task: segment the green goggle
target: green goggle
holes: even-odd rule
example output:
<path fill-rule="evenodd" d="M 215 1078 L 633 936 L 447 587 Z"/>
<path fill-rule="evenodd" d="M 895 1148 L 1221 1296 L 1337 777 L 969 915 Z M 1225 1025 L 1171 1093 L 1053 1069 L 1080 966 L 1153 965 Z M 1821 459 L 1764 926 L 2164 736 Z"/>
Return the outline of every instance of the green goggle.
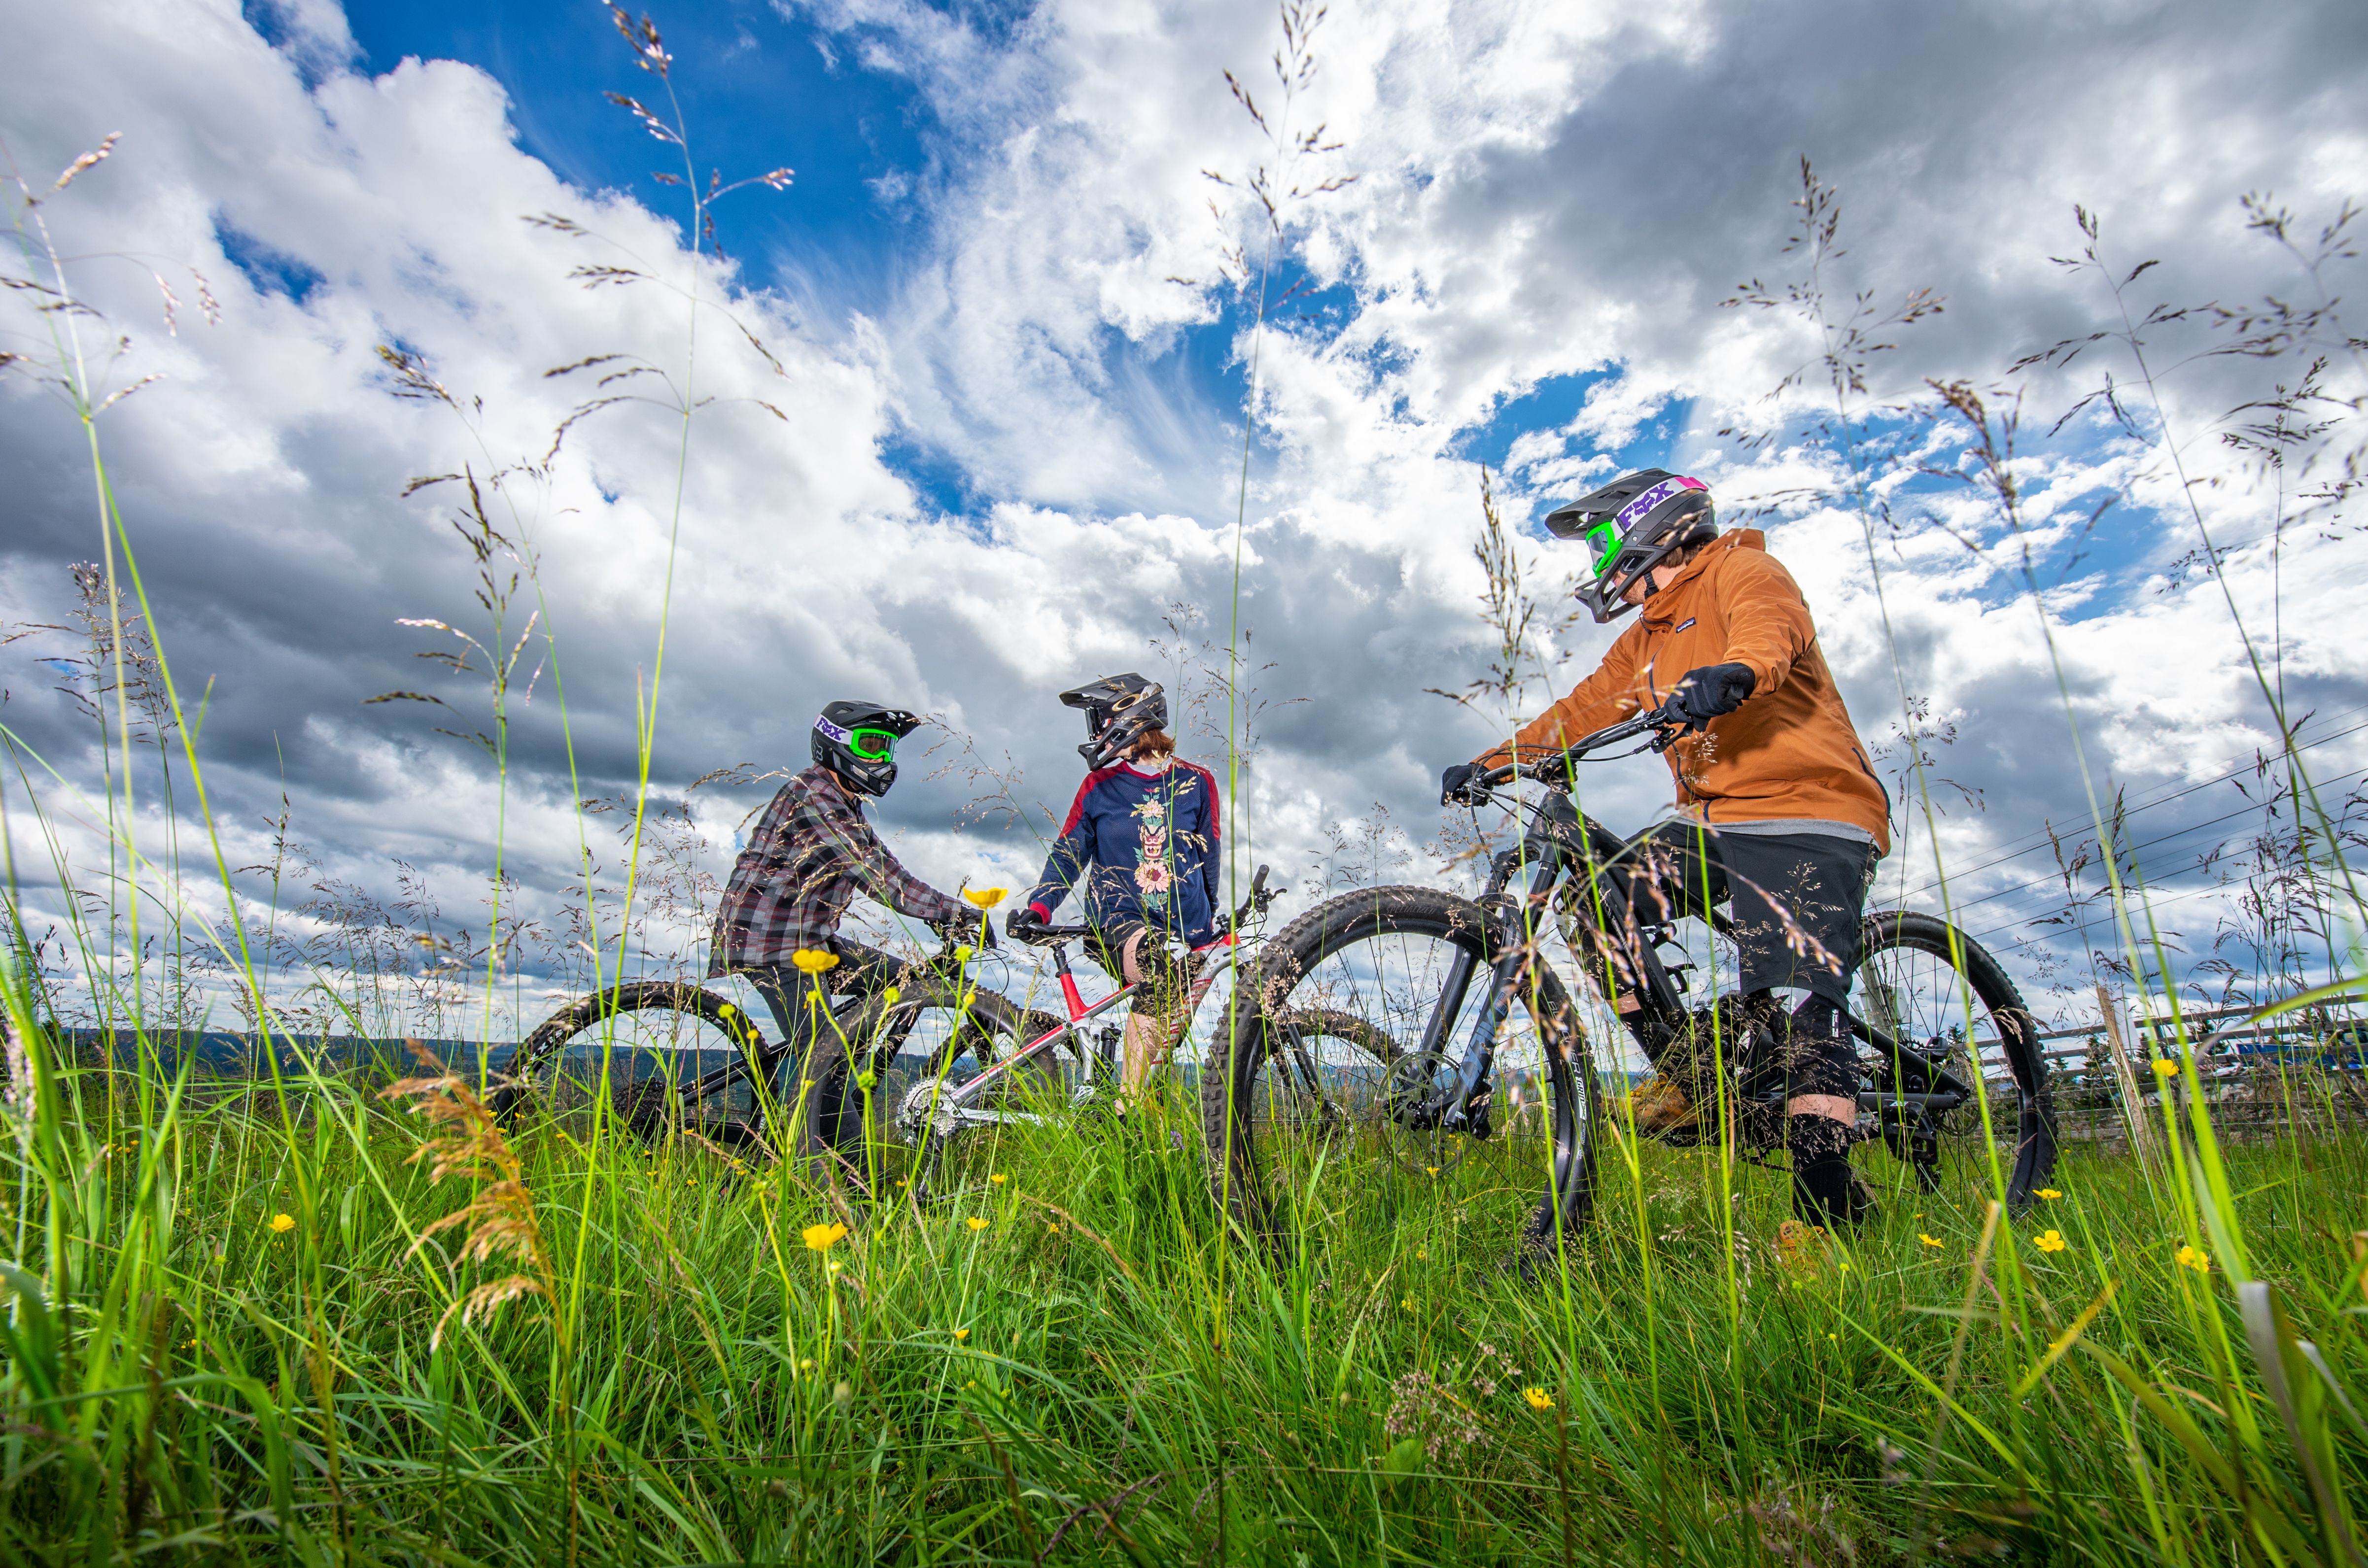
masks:
<path fill-rule="evenodd" d="M 897 736 L 894 731 L 871 727 L 844 728 L 825 718 L 816 718 L 816 728 L 828 738 L 845 745 L 858 758 L 868 761 L 892 760 Z"/>
<path fill-rule="evenodd" d="M 1594 573 L 1599 581 L 1609 574 L 1620 559 L 1622 543 L 1616 520 L 1608 519 L 1582 536 L 1590 550 Z"/>

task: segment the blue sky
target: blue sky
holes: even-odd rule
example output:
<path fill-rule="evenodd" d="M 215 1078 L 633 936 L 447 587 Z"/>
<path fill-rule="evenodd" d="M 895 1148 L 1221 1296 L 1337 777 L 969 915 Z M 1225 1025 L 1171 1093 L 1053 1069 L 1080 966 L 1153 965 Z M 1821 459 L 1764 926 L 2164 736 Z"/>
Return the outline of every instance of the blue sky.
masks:
<path fill-rule="evenodd" d="M 1300 119 L 1340 144 L 1292 177 L 1355 181 L 1289 210 L 1247 494 L 1238 490 L 1249 323 L 1238 292 L 1214 285 L 1223 246 L 1260 247 L 1255 215 L 1207 178 L 1271 157 L 1224 86 L 1234 69 L 1276 114 L 1271 5 L 934 6 L 916 0 L 726 0 L 658 12 L 701 170 L 797 170 L 788 192 L 741 191 L 718 214 L 734 276 L 691 267 L 663 147 L 601 94 L 655 95 L 602 6 L 128 0 L 109 15 L 22 4 L 0 131 L 23 166 L 53 169 L 118 131 L 116 155 L 46 208 L 149 384 L 101 425 L 176 662 L 217 681 L 207 739 L 237 835 L 288 791 L 327 873 L 381 887 L 398 858 L 470 908 L 498 838 L 511 873 L 554 899 L 575 862 L 570 793 L 621 790 L 662 622 L 668 637 L 656 779 L 674 791 L 718 766 L 795 762 L 819 701 L 861 694 L 931 711 L 962 767 L 901 784 L 882 817 L 913 864 L 944 881 L 1029 877 L 1035 839 L 973 811 L 988 762 L 1030 811 L 1074 785 L 1074 719 L 1049 694 L 1117 667 L 1198 679 L 1164 622 L 1253 631 L 1275 708 L 1236 811 L 1260 852 L 1306 871 L 1341 824 L 1383 823 L 1423 875 L 1440 875 L 1436 775 L 1506 722 L 1440 702 L 1488 662 L 1474 545 L 1481 464 L 1516 518 L 1645 463 L 1703 474 L 1732 515 L 1771 494 L 1770 545 L 1800 581 L 1861 731 L 1880 743 L 1909 695 L 1958 729 L 1944 767 L 1991 803 L 1943 824 L 1948 849 L 1987 894 L 2030 880 L 2030 835 L 2081 814 L 2074 736 L 2100 787 L 2166 792 L 2231 767 L 2271 732 L 2218 588 L 2165 578 L 2195 533 L 2167 442 L 2045 428 L 2095 373 L 2025 375 L 2024 484 L 2050 581 L 2096 500 L 2115 496 L 2044 638 L 1979 493 L 1910 471 L 1952 451 L 1912 445 L 1929 378 L 1998 385 L 2021 353 L 2113 324 L 2111 297 L 2050 263 L 2078 244 L 2073 203 L 2100 213 L 2115 270 L 2161 256 L 2133 294 L 2185 304 L 2301 295 L 2309 278 L 2245 225 L 2238 193 L 2274 190 L 2311 226 L 2356 194 L 2368 13 L 2335 0 L 2264 10 L 2204 0 L 2117 7 L 1906 11 L 1871 0 L 1784 8 L 1363 0 L 1326 22 Z M 2272 567 L 2266 497 L 2214 423 L 2293 367 L 2214 356 L 2200 315 L 2159 341 L 2169 428 L 2260 646 L 2283 655 L 2296 705 L 2333 715 L 2368 705 L 2352 651 L 2358 574 L 2340 529 L 2301 528 Z M 1875 358 L 1867 417 L 1903 442 L 1883 465 L 1899 535 L 1880 540 L 1888 633 L 1813 387 L 1766 396 L 1817 344 L 1787 312 L 1721 310 L 1745 279 L 1794 277 L 1784 244 L 1804 155 L 1844 198 L 1835 298 L 1937 290 L 1948 306 Z M 507 795 L 425 708 L 360 700 L 432 676 L 433 618 L 484 634 L 443 492 L 404 484 L 463 466 L 514 475 L 499 500 L 535 568 L 570 706 L 564 724 L 547 683 L 519 713 Z M 0 556 L 0 612 L 13 624 L 66 621 L 67 565 L 93 551 L 76 436 L 17 378 L 0 453 L 24 492 Z M 646 406 L 600 412 L 533 471 L 574 396 L 544 369 L 608 351 L 680 369 L 689 339 L 675 288 L 696 284 L 772 346 L 773 371 L 708 310 L 695 360 L 705 393 L 677 499 L 678 426 Z M 14 680 L 7 722 L 70 774 L 102 762 L 46 676 Z M 566 277 L 590 253 L 518 221 L 545 208 L 578 216 L 666 282 L 587 293 Z M 1627 828 L 1667 808 L 1668 778 L 1649 760 L 1604 769 L 1590 806 Z M 1585 670 L 1611 632 L 1557 625 L 1521 707 Z M 461 412 L 392 401 L 379 344 L 421 354 Z M 1553 623 L 1569 552 L 1533 535 L 1523 556 Z M 2169 828 L 2214 817 L 2218 785 L 2151 813 Z M 750 802 L 735 795 L 700 805 L 715 845 Z M 213 279 L 222 324 L 197 321 L 187 268 Z M 455 676 L 436 692 L 480 723 L 485 695 Z M 186 297 L 176 333 L 158 320 L 158 278 Z M 2332 777 L 2361 765 L 2350 739 L 2325 748 Z M 39 346 L 38 323 L 8 317 L 11 351 Z"/>

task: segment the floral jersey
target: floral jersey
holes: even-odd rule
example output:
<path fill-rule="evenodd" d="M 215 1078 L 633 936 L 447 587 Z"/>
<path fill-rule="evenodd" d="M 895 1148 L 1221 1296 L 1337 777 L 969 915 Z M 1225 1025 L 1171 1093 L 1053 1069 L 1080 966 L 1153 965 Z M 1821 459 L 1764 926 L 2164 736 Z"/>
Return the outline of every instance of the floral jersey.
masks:
<path fill-rule="evenodd" d="M 1215 778 L 1207 769 L 1178 760 L 1156 775 L 1123 763 L 1089 773 L 1083 782 L 1029 903 L 1046 920 L 1077 883 L 1091 924 L 1107 931 L 1134 922 L 1197 947 L 1214 939 L 1218 892 L 1219 801 Z"/>

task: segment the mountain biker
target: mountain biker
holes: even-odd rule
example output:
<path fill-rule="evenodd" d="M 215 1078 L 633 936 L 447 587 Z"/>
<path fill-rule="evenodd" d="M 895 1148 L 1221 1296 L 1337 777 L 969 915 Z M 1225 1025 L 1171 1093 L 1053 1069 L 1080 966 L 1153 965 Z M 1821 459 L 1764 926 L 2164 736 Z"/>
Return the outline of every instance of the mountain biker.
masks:
<path fill-rule="evenodd" d="M 1121 1108 L 1178 1037 L 1190 971 L 1170 944 L 1203 948 L 1217 939 L 1219 802 L 1214 775 L 1175 756 L 1163 689 L 1137 673 L 1099 679 L 1059 695 L 1063 703 L 1086 712 L 1089 739 L 1078 748 L 1089 767 L 1034 891 L 1007 922 L 1012 936 L 1023 940 L 1046 923 L 1070 890 L 1078 890 L 1095 933 L 1088 945 L 1095 961 L 1114 978 L 1141 987 L 1130 1009 L 1121 1081 Z"/>
<path fill-rule="evenodd" d="M 1443 771 L 1442 803 L 1473 800 L 1474 775 L 1509 761 L 1536 759 L 1633 714 L 1652 713 L 1683 732 L 1664 754 L 1678 782 L 1677 818 L 1641 836 L 1630 864 L 1609 868 L 1596 887 L 1612 959 L 1601 982 L 1621 1014 L 1642 1010 L 1631 964 L 1657 927 L 1731 896 L 1745 1012 L 1776 1032 L 1787 1074 L 1786 1131 L 1798 1217 L 1826 1226 L 1855 1222 L 1867 1203 L 1847 1164 L 1859 1072 L 1843 1020 L 1873 865 L 1888 849 L 1889 800 L 1859 741 L 1822 654 L 1803 594 L 1755 528 L 1722 533 L 1705 484 L 1654 468 L 1629 474 L 1547 517 L 1551 533 L 1588 542 L 1593 574 L 1576 590 L 1600 625 L 1640 609 L 1597 669 L 1504 746 Z M 1629 1019 L 1656 1070 L 1634 1099 L 1638 1128 L 1650 1133 L 1687 1126 L 1708 1085 L 1707 1042 Z M 1806 991 L 1786 1019 L 1777 992 Z"/>
<path fill-rule="evenodd" d="M 810 747 L 813 764 L 785 783 L 766 809 L 738 858 L 713 924 L 708 976 L 745 973 L 768 1004 L 789 1049 L 779 1090 L 784 1101 L 794 1101 L 814 1020 L 831 1010 L 831 990 L 866 989 L 894 982 L 904 967 L 899 960 L 837 935 L 845 907 L 858 891 L 913 918 L 942 929 L 976 923 L 981 914 L 913 877 L 882 844 L 863 813 L 862 799 L 883 797 L 897 778 L 894 745 L 920 723 L 917 715 L 871 702 L 841 700 L 829 703 L 814 722 Z M 828 954 L 833 963 L 809 973 L 794 961 L 801 952 Z"/>

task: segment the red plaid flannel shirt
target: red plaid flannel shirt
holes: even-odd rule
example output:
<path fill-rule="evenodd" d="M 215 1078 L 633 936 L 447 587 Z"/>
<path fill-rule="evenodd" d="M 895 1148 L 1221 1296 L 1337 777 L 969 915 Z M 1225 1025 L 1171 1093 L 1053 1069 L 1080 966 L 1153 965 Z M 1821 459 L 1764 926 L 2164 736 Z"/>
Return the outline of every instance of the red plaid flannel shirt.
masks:
<path fill-rule="evenodd" d="M 848 903 L 859 891 L 912 918 L 935 923 L 971 914 L 968 906 L 936 891 L 908 873 L 882 843 L 856 801 L 818 764 L 792 777 L 768 804 L 737 860 L 712 928 L 709 975 L 753 966 L 788 964 L 799 949 L 836 950 L 835 934 Z"/>

